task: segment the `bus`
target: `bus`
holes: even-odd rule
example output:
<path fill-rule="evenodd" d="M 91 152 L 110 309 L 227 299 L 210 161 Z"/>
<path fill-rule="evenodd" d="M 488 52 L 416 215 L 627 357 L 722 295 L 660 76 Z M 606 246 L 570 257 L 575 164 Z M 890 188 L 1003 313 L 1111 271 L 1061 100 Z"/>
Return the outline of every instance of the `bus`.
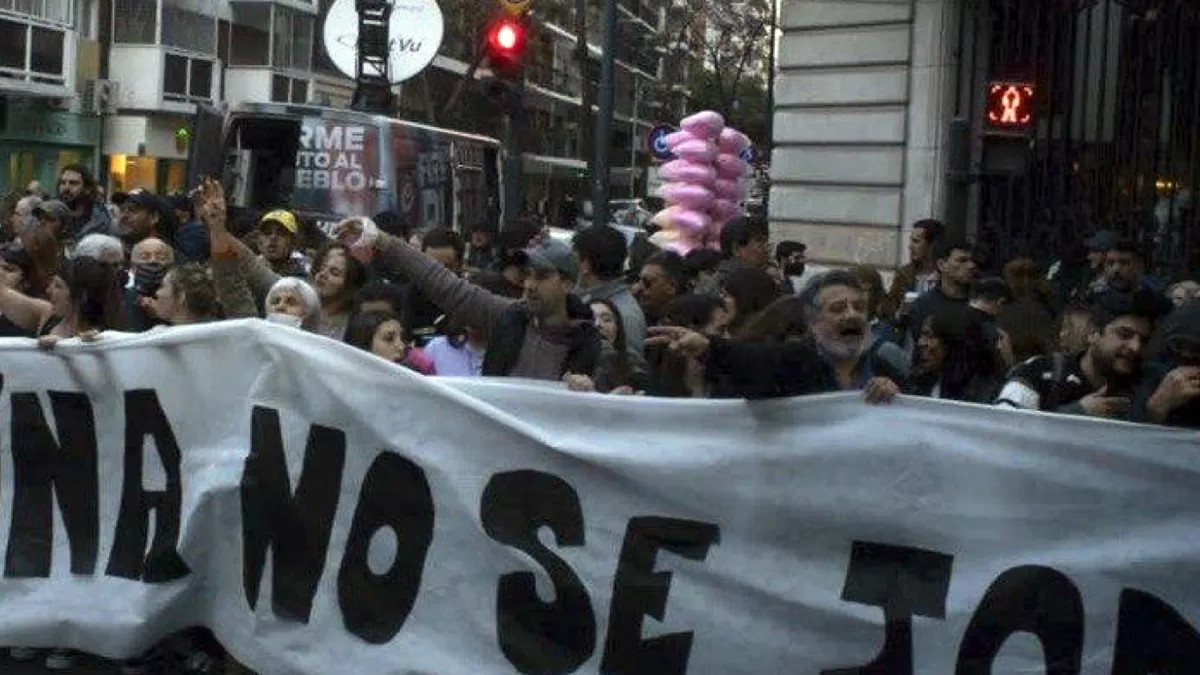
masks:
<path fill-rule="evenodd" d="M 232 228 L 246 229 L 270 209 L 285 208 L 295 213 L 313 237 L 318 231 L 328 237 L 338 222 L 349 216 L 372 216 L 391 211 L 413 230 L 444 226 L 464 232 L 480 220 L 498 224 L 501 212 L 500 143 L 494 139 L 356 111 L 311 106 L 269 103 L 245 103 L 224 110 L 200 109 L 193 126 L 188 174 L 189 186 L 197 185 L 203 176 L 219 176 L 226 190 Z"/>

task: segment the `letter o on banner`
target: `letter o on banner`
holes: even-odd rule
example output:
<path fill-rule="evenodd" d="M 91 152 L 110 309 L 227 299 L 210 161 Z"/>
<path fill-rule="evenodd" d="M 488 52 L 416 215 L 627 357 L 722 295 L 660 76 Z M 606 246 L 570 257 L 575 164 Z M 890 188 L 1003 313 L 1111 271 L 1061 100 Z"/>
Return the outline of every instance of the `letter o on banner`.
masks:
<path fill-rule="evenodd" d="M 384 451 L 372 463 L 363 482 L 338 577 L 338 596 L 346 629 L 372 644 L 386 643 L 399 632 L 412 610 L 418 595 L 425 560 L 433 538 L 434 508 L 432 493 L 423 470 L 407 459 L 393 452 Z M 376 532 L 385 527 L 393 528 L 397 542 L 395 559 L 385 574 L 376 574 L 370 569 L 369 554 L 371 541 Z"/>

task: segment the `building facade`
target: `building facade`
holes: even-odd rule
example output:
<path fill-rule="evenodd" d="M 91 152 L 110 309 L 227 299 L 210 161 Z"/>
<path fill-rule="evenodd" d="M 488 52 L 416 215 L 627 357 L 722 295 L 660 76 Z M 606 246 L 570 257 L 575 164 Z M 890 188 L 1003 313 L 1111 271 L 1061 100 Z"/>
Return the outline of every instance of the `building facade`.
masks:
<path fill-rule="evenodd" d="M 348 106 L 354 84 L 331 67 L 320 41 L 322 14 L 332 2 L 321 0 L 0 0 L 0 187 L 16 189 L 36 180 L 49 187 L 64 164 L 78 162 L 91 166 L 111 191 L 144 188 L 165 192 L 184 189 L 191 118 L 196 105 L 260 101 Z M 586 2 L 589 66 L 581 68 L 577 53 L 576 0 L 550 0 L 538 4 L 527 66 L 526 117 L 520 121 L 526 176 L 525 195 L 528 206 L 551 214 L 565 197 L 584 197 L 593 118 L 584 108 L 584 83 L 597 77 L 601 41 L 599 1 Z M 662 37 L 671 0 L 620 0 L 616 90 L 616 127 L 611 139 L 614 197 L 645 194 L 648 157 L 643 148 L 644 134 L 659 121 L 677 120 L 682 108 L 681 76 L 686 76 L 686 53 L 665 44 Z M 480 0 L 441 0 L 447 28 L 439 55 L 425 72 L 397 87 L 400 117 L 495 137 L 500 133 L 494 104 L 465 78 L 475 57 L 483 25 L 496 6 Z M 459 89 L 454 110 L 446 108 Z"/>
<path fill-rule="evenodd" d="M 1045 263 L 1078 255 L 1083 240 L 1097 229 L 1111 228 L 1140 241 L 1155 269 L 1174 277 L 1200 264 L 1200 224 L 1191 198 L 1200 179 L 1200 4 L 1165 0 L 783 0 L 776 86 L 770 214 L 777 237 L 804 240 L 812 260 L 825 265 L 866 264 L 888 269 L 906 261 L 908 228 L 921 217 L 942 218 L 952 230 L 975 239 L 984 266 L 993 271 L 1017 255 Z"/>

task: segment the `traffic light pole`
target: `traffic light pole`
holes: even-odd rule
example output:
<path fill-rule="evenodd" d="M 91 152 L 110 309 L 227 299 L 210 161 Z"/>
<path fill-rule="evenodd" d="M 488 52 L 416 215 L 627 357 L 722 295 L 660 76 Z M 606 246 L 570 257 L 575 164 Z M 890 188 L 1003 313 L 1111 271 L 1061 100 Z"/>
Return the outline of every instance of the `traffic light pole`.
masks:
<path fill-rule="evenodd" d="M 502 230 L 511 230 L 516 228 L 523 202 L 522 188 L 523 176 L 523 161 L 518 132 L 519 112 L 506 107 L 502 120 L 502 142 L 504 155 L 503 164 L 503 203 Z"/>
<path fill-rule="evenodd" d="M 592 178 L 593 183 L 592 204 L 592 224 L 609 225 L 610 159 L 614 122 L 615 90 L 615 55 L 617 44 L 617 0 L 605 0 L 602 16 L 604 34 L 598 102 L 599 112 L 596 120 L 595 145 L 595 169 Z"/>

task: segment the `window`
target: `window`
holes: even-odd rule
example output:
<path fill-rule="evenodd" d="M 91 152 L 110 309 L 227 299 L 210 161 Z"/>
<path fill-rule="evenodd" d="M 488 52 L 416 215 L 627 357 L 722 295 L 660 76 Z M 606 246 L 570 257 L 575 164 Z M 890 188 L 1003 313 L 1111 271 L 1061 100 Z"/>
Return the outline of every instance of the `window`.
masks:
<path fill-rule="evenodd" d="M 44 83 L 59 84 L 64 82 L 64 64 L 65 32 L 61 29 L 41 26 L 0 19 L 0 76 Z"/>
<path fill-rule="evenodd" d="M 113 0 L 113 42 L 120 44 L 156 44 L 156 0 Z"/>
<path fill-rule="evenodd" d="M 39 19 L 49 22 L 66 26 L 72 26 L 74 10 L 71 0 L 0 0 L 0 11 L 8 12 L 27 17 Z"/>
<path fill-rule="evenodd" d="M 163 85 L 164 99 L 174 101 L 200 100 L 209 101 L 212 97 L 214 62 L 205 59 L 191 58 L 176 54 L 165 54 Z"/>
<path fill-rule="evenodd" d="M 216 55 L 217 22 L 215 16 L 202 14 L 166 3 L 169 0 L 160 0 L 164 3 L 162 7 L 162 32 L 161 41 L 162 45 L 200 54 Z"/>
<path fill-rule="evenodd" d="M 275 102 L 301 104 L 308 102 L 308 81 L 276 74 L 272 78 L 271 102 Z"/>
<path fill-rule="evenodd" d="M 313 17 L 300 14 L 287 8 L 275 5 L 273 9 L 274 13 L 274 38 L 272 60 L 272 67 L 295 70 L 311 70 L 314 24 Z"/>

